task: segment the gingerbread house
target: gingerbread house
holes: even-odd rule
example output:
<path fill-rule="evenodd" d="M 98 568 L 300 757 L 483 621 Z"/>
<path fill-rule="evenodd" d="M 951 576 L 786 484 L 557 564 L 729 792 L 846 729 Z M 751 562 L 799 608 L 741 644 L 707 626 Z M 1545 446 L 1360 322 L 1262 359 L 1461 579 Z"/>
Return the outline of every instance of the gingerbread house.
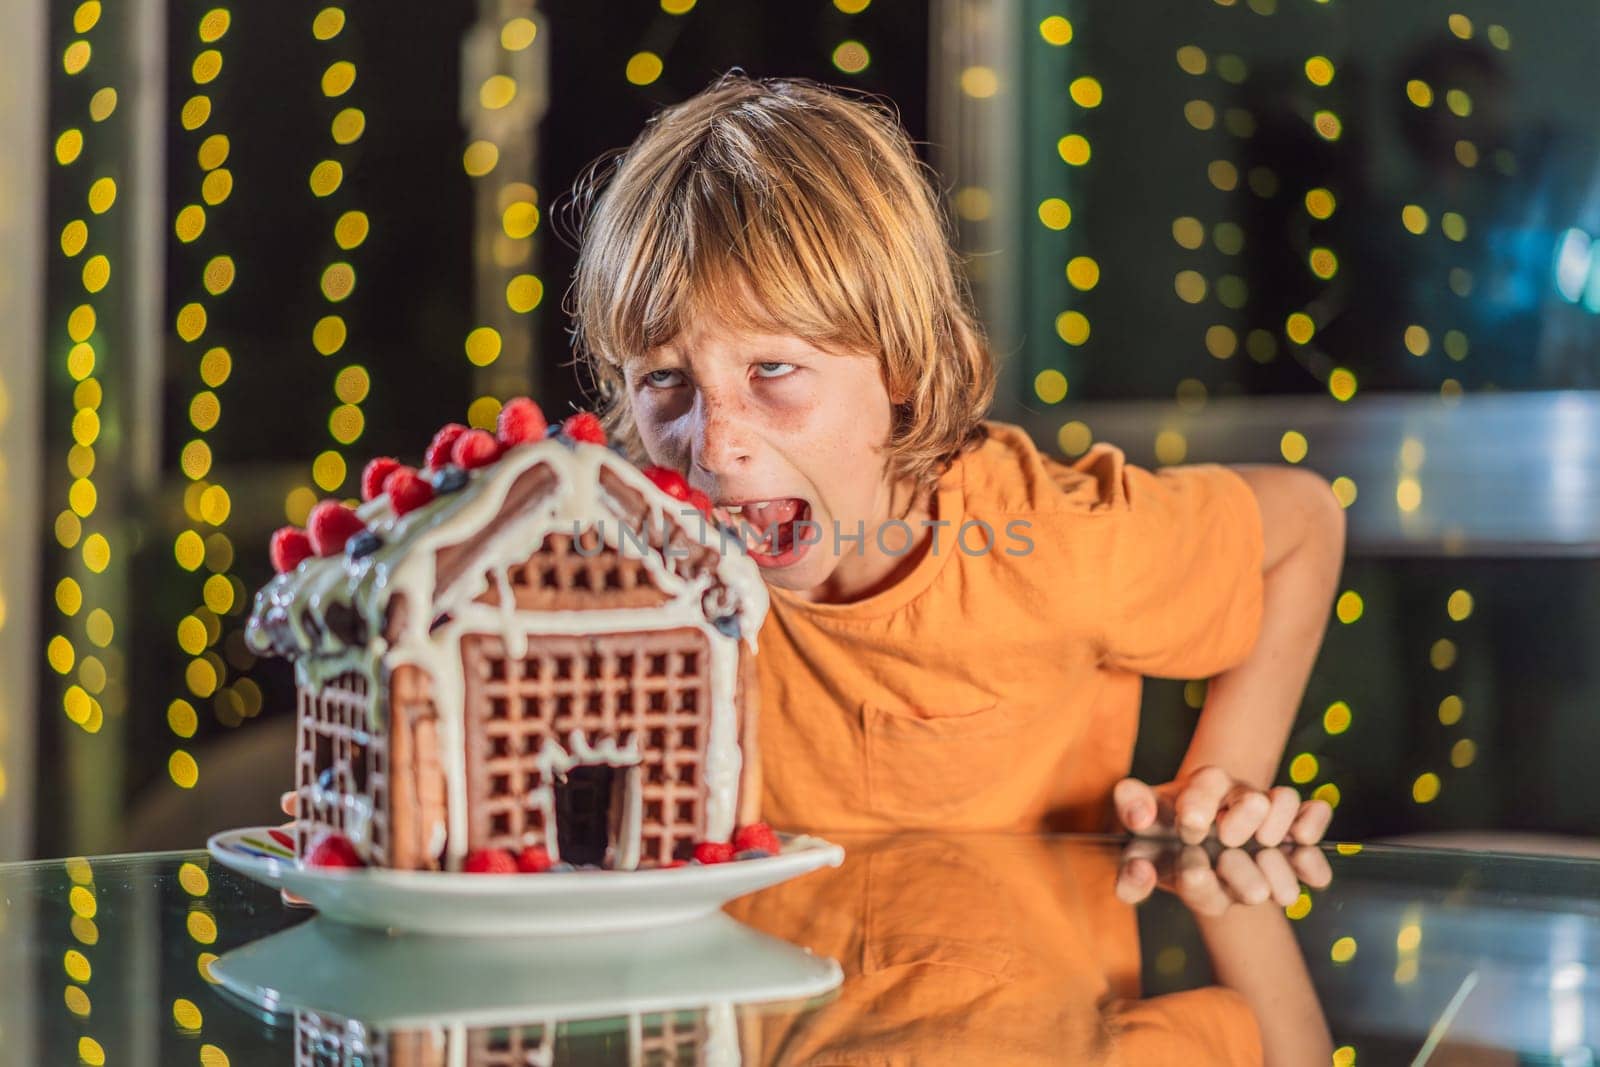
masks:
<path fill-rule="evenodd" d="M 311 555 L 274 579 L 257 596 L 247 635 L 255 649 L 293 659 L 298 687 L 297 848 L 302 858 L 324 834 L 344 835 L 367 864 L 392 868 L 455 870 L 473 852 L 543 847 L 553 862 L 633 869 L 687 860 L 700 842 L 728 842 L 737 826 L 757 820 L 758 789 L 753 748 L 757 693 L 751 656 L 769 602 L 758 569 L 734 539 L 609 447 L 560 435 L 498 449 L 475 470 L 453 465 L 419 473 L 431 489 L 402 512 L 395 487 L 357 509 L 342 550 Z"/>

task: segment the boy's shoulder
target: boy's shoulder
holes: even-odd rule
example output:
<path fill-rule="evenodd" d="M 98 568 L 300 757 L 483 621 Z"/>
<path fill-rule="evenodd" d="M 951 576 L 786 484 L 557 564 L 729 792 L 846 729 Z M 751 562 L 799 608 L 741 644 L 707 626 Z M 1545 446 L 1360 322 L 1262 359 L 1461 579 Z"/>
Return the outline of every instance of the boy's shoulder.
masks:
<path fill-rule="evenodd" d="M 979 446 L 961 457 L 946 477 L 959 477 L 968 510 L 1001 513 L 1070 513 L 1089 514 L 1114 512 L 1126 503 L 1124 486 L 1125 456 L 1119 448 L 1099 442 L 1072 463 L 1042 454 L 1026 431 L 1016 425 L 986 421 L 987 439 Z"/>

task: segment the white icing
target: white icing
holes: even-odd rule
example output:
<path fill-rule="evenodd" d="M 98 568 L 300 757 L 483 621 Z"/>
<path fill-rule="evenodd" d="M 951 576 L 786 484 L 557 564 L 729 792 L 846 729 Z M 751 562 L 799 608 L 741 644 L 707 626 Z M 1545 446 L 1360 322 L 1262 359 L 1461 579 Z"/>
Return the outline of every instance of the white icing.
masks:
<path fill-rule="evenodd" d="M 352 670 L 366 675 L 378 712 L 384 696 L 383 670 L 410 663 L 429 673 L 438 724 L 439 757 L 447 788 L 446 867 L 455 869 L 467 850 L 467 805 L 462 638 L 472 633 L 499 636 L 508 657 L 524 656 L 529 635 L 641 632 L 692 626 L 707 634 L 711 715 L 703 775 L 706 792 L 706 840 L 726 841 L 733 833 L 741 757 L 737 737 L 738 649 L 735 640 L 718 630 L 709 616 L 735 615 L 739 634 L 753 649 L 769 600 L 758 568 L 735 542 L 651 483 L 640 470 L 604 446 L 545 441 L 510 449 L 495 465 L 474 473 L 467 486 L 403 517 L 395 517 L 382 497 L 359 511 L 382 544 L 362 560 L 311 559 L 258 593 L 248 633 L 252 645 L 264 653 L 273 645 L 264 624 L 268 615 L 281 610 L 293 640 L 300 683 L 314 688 Z M 604 544 L 627 558 L 638 559 L 669 600 L 654 608 L 558 612 L 522 611 L 515 604 L 507 571 L 523 563 L 548 534 L 578 533 L 594 528 Z M 627 511 L 599 484 L 604 469 L 644 497 L 650 529 L 663 531 L 661 552 L 625 528 Z M 435 568 L 438 551 L 465 541 L 498 520 L 499 525 L 448 589 L 437 588 Z M 543 463 L 557 476 L 551 491 L 516 512 L 502 515 L 507 494 L 520 475 Z M 671 566 L 673 528 L 690 543 L 716 550 L 714 570 L 685 578 Z M 325 627 L 330 609 L 351 609 L 365 622 L 369 637 L 365 645 L 346 645 Z M 406 599 L 405 621 L 391 648 L 383 633 L 389 601 L 398 593 Z M 497 605 L 474 602 L 493 582 Z M 539 796 L 534 801 L 553 814 L 553 797 Z M 449 620 L 435 629 L 432 621 L 447 615 Z M 307 627 L 306 609 L 318 630 Z M 600 752 L 608 738 L 589 751 Z"/>
<path fill-rule="evenodd" d="M 447 1061 L 448 1067 L 468 1067 L 468 1027 L 460 1022 L 449 1026 L 449 1032 L 447 1040 Z"/>
<path fill-rule="evenodd" d="M 701 1061 L 704 1067 L 740 1067 L 742 1060 L 737 1019 L 733 1004 L 729 1002 L 720 1002 L 708 1006 L 705 1013 L 706 1040 Z"/>

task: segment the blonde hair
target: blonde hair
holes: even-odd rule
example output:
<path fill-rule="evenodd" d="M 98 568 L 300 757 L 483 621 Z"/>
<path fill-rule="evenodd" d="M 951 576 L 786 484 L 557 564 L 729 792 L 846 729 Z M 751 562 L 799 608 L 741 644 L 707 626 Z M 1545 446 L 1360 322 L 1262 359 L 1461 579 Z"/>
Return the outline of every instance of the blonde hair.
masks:
<path fill-rule="evenodd" d="M 573 191 L 582 243 L 566 307 L 573 317 L 575 346 L 593 378 L 604 418 L 614 437 L 637 454 L 638 439 L 623 389 L 623 364 L 676 337 L 696 311 L 709 311 L 731 326 L 798 335 L 826 350 L 877 356 L 896 416 L 888 445 L 891 473 L 924 484 L 935 479 L 953 457 L 980 440 L 995 388 L 995 364 L 975 314 L 938 192 L 896 118 L 880 105 L 804 80 L 752 79 L 737 73 L 724 76 L 698 95 L 656 114 L 628 150 L 593 163 Z"/>

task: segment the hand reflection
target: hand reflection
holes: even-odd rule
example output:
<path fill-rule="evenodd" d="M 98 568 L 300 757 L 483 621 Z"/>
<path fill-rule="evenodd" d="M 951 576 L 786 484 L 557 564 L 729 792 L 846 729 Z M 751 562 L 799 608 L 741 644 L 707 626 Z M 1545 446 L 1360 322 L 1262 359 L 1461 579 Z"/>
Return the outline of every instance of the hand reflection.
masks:
<path fill-rule="evenodd" d="M 1302 883 L 1318 890 L 1329 885 L 1333 874 L 1322 850 L 1313 846 L 1262 848 L 1254 853 L 1238 848 L 1225 848 L 1214 854 L 1203 846 L 1141 838 L 1133 840 L 1124 851 L 1116 885 L 1118 898 L 1133 905 L 1146 900 L 1158 887 L 1174 893 L 1197 915 L 1218 916 L 1237 904 L 1256 905 L 1270 900 L 1285 908 L 1299 897 Z"/>

